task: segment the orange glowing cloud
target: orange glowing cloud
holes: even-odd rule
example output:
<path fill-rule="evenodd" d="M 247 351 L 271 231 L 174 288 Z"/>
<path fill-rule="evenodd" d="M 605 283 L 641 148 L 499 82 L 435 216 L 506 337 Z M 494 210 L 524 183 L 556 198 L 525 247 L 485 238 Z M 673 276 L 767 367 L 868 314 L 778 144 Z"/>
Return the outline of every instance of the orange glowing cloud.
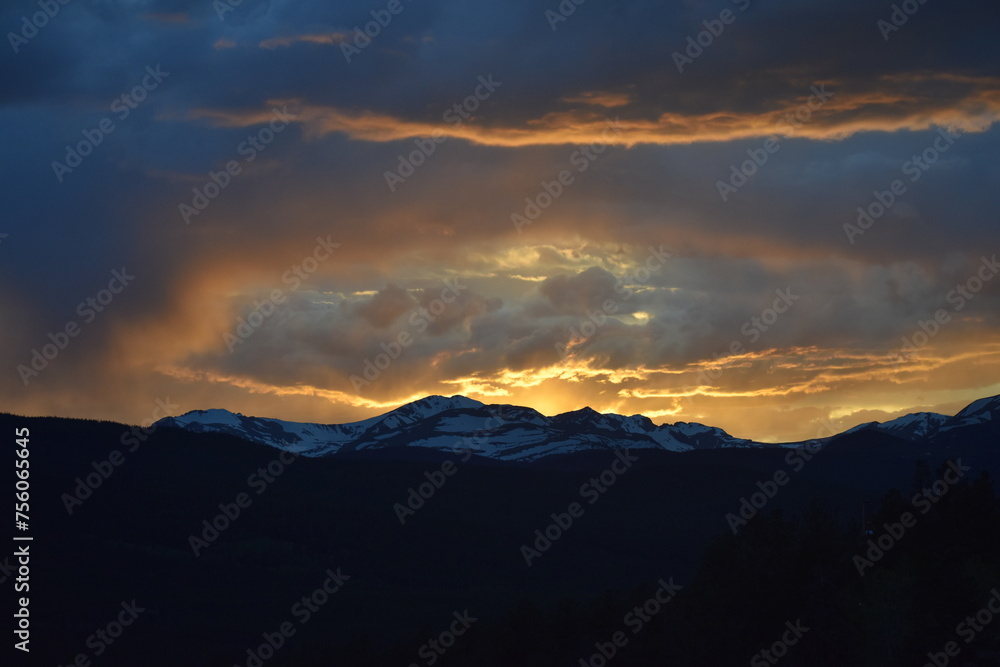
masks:
<path fill-rule="evenodd" d="M 780 107 L 757 113 L 724 110 L 702 113 L 663 112 L 653 119 L 632 113 L 628 97 L 594 93 L 565 98 L 582 106 L 568 111 L 552 111 L 518 126 L 481 124 L 473 120 L 461 124 L 411 120 L 373 111 L 351 111 L 294 100 L 268 101 L 268 108 L 292 103 L 301 110 L 296 119 L 304 127 L 306 138 L 318 138 L 338 131 L 356 140 L 383 142 L 430 136 L 458 138 L 479 145 L 514 147 L 602 142 L 615 145 L 655 144 L 662 145 L 731 141 L 773 136 L 790 136 L 820 140 L 839 140 L 861 132 L 919 131 L 941 126 L 968 132 L 983 132 L 1000 119 L 1000 83 L 996 78 L 964 79 L 961 95 L 942 101 L 920 87 L 927 84 L 955 85 L 955 77 L 927 76 L 885 78 L 886 88 L 873 92 L 853 92 L 837 81 L 814 85 L 807 96 L 783 101 Z M 234 111 L 202 109 L 190 113 L 192 119 L 205 119 L 219 126 L 236 127 L 255 125 L 269 120 L 271 111 Z M 595 110 L 594 106 L 614 108 L 614 117 Z"/>

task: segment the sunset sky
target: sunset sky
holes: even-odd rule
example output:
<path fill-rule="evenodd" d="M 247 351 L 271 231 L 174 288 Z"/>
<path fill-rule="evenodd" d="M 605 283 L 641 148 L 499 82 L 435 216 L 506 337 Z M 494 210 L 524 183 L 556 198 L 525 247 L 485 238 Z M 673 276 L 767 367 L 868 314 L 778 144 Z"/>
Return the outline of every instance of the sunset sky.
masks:
<path fill-rule="evenodd" d="M 977 397 L 1000 394 L 1000 201 L 1000 80 L 997 3 L 931 0 L 894 15 L 892 2 L 732 2 L 384 1 L 71 0 L 35 28 L 38 3 L 18 0 L 0 10 L 7 43 L 1 48 L 4 204 L 0 229 L 0 412 L 144 422 L 166 398 L 177 410 L 223 408 L 252 415 L 328 423 L 360 420 L 429 394 L 461 394 L 489 403 L 529 405 L 548 415 L 580 408 L 718 425 L 737 437 L 790 441 L 922 409 L 953 413 Z"/>

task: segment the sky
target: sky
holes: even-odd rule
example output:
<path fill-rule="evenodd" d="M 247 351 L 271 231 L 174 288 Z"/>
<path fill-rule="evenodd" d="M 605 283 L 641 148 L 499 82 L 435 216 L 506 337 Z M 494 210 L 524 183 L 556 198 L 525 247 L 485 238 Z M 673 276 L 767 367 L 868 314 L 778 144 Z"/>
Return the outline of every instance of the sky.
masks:
<path fill-rule="evenodd" d="M 429 394 L 461 394 L 489 403 L 528 405 L 548 415 L 581 408 L 716 425 L 737 436 L 775 442 L 802 439 L 922 409 L 953 414 L 978 397 L 1000 394 L 1000 235 L 997 224 L 1000 140 L 1000 6 L 978 2 L 764 1 L 613 2 L 380 0 L 373 2 L 223 0 L 16 0 L 0 9 L 6 44 L 0 47 L 3 204 L 0 235 L 0 411 L 146 423 L 164 413 L 219 407 L 251 415 L 330 424 L 364 419 Z"/>

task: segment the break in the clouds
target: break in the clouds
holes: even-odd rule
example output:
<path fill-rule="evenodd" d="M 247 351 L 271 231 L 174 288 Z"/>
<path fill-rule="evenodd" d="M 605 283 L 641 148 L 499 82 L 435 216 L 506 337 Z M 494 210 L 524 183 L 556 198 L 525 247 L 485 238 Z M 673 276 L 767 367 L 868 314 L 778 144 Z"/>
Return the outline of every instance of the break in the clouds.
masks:
<path fill-rule="evenodd" d="M 995 34 L 1000 8 L 973 2 L 907 4 L 902 14 L 891 3 L 697 2 L 674 3 L 438 2 L 132 2 L 73 0 L 38 19 L 39 3 L 18 2 L 0 11 L 8 49 L 0 59 L 0 116 L 6 129 L 4 217 L 0 227 L 0 390 L 6 411 L 143 421 L 163 396 L 186 409 L 224 407 L 245 413 L 328 422 L 358 419 L 428 393 L 462 393 L 487 402 L 524 403 L 549 413 L 581 407 L 716 424 L 739 436 L 777 440 L 812 436 L 825 419 L 845 427 L 918 409 L 954 410 L 977 396 L 999 393 L 997 211 L 1000 90 Z"/>

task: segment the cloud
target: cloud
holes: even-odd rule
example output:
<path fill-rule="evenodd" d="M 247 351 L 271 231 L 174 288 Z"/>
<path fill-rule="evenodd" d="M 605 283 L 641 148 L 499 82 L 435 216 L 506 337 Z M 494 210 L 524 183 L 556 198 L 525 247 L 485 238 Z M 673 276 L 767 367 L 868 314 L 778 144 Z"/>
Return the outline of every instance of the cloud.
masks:
<path fill-rule="evenodd" d="M 617 92 L 608 92 L 588 91 L 562 99 L 569 103 L 599 106 L 607 108 L 613 108 L 627 106 L 632 100 L 632 96 L 627 93 Z"/>
<path fill-rule="evenodd" d="M 356 308 L 357 313 L 374 327 L 380 329 L 384 328 L 390 325 L 404 313 L 411 309 L 415 304 L 415 300 L 404 290 L 394 285 L 390 285 L 380 291 L 369 300 L 360 304 Z"/>
<path fill-rule="evenodd" d="M 583 316 L 589 310 L 601 308 L 606 300 L 614 300 L 622 294 L 614 289 L 619 280 L 607 271 L 597 267 L 591 267 L 576 275 L 555 275 L 544 280 L 538 287 L 539 293 L 547 299 L 556 313 Z"/>
<path fill-rule="evenodd" d="M 322 34 L 311 34 L 295 35 L 269 38 L 264 40 L 259 43 L 259 48 L 269 49 L 273 49 L 281 47 L 288 47 L 294 44 L 299 43 L 334 45 L 338 45 L 348 40 L 350 36 L 349 33 L 337 32 Z"/>

